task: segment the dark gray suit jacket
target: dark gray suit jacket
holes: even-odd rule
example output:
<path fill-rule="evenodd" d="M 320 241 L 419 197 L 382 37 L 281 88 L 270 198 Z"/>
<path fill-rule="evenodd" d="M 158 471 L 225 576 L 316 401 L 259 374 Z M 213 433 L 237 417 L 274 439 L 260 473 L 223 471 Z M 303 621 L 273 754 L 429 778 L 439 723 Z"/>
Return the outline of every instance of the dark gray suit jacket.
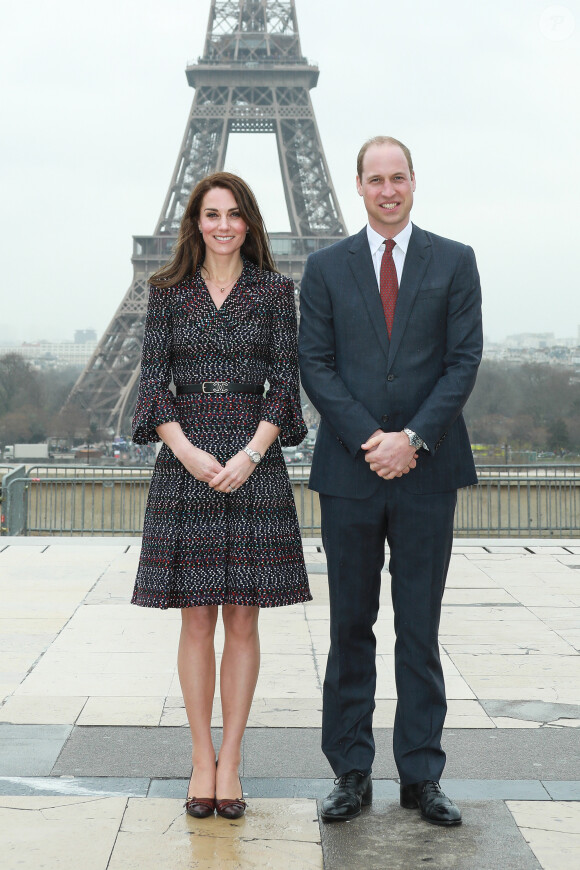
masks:
<path fill-rule="evenodd" d="M 299 351 L 302 384 L 321 417 L 310 477 L 310 487 L 323 494 L 366 499 L 381 485 L 401 485 L 417 493 L 445 492 L 477 482 L 470 443 L 461 411 L 473 387 L 482 352 L 481 291 L 474 253 L 470 247 L 425 231 L 414 225 L 409 243 L 397 302 L 392 335 L 389 340 L 365 227 L 361 232 L 309 256 L 301 285 Z M 399 431 L 404 427 L 412 428 L 426 443 L 430 452 L 421 449 L 417 467 L 404 477 L 384 483 L 369 467 L 360 446 L 376 430 Z"/>

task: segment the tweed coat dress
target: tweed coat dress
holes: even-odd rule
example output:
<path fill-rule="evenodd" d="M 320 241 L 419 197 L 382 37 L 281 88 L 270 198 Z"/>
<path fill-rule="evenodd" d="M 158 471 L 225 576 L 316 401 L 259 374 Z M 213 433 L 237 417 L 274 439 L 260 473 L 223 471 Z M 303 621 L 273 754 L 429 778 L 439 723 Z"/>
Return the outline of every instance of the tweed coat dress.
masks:
<path fill-rule="evenodd" d="M 307 434 L 300 407 L 295 308 L 293 282 L 281 275 L 262 270 L 244 258 L 242 274 L 219 310 L 214 304 L 200 272 L 167 289 L 151 287 L 144 335 L 140 385 L 133 423 L 133 441 L 139 445 L 160 440 L 154 427 L 177 420 L 191 443 L 212 454 L 222 465 L 248 443 L 262 419 L 281 428 L 281 433 L 244 484 L 232 494 L 217 492 L 193 477 L 163 443 L 154 468 L 145 515 L 141 554 L 132 601 L 137 605 L 162 608 L 230 603 L 271 607 L 311 600 L 294 500 L 281 446 L 299 444 Z M 171 380 L 178 385 L 208 381 L 268 383 L 266 396 L 247 394 L 189 394 L 174 396 L 169 387 Z"/>

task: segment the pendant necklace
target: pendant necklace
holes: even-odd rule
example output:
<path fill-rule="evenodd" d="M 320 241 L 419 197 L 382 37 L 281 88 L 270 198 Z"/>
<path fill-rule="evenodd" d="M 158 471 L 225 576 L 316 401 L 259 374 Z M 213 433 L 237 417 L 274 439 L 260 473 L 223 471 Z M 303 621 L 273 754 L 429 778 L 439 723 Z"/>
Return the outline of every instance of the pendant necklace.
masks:
<path fill-rule="evenodd" d="M 203 266 L 203 271 L 206 273 L 207 277 L 212 284 L 219 289 L 221 293 L 225 293 L 227 289 L 234 285 L 241 275 L 241 271 L 238 275 L 234 277 L 234 279 L 222 286 L 218 283 L 210 276 L 209 272 L 205 266 Z"/>

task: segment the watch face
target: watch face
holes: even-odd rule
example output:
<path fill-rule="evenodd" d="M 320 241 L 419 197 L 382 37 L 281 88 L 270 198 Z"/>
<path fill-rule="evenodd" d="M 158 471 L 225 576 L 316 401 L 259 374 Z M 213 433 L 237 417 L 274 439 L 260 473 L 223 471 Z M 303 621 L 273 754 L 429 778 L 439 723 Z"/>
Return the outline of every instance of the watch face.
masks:
<path fill-rule="evenodd" d="M 405 433 L 409 440 L 410 445 L 416 448 L 422 447 L 422 439 L 415 433 L 411 430 L 405 429 Z"/>

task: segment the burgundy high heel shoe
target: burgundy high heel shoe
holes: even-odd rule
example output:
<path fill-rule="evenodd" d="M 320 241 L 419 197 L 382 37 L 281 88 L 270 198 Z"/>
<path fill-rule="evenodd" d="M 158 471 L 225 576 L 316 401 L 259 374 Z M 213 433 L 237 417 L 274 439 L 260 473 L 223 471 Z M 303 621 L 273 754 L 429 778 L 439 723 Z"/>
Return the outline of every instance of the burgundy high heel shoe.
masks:
<path fill-rule="evenodd" d="M 247 806 L 246 802 L 243 798 L 243 791 L 240 779 L 240 789 L 242 792 L 242 797 L 238 799 L 215 799 L 215 806 L 217 814 L 223 818 L 230 820 L 241 818 L 244 814 Z"/>
<path fill-rule="evenodd" d="M 184 806 L 188 814 L 195 818 L 206 818 L 214 814 L 216 807 L 216 803 L 215 798 L 199 798 L 194 796 L 192 797 L 187 796 Z"/>

